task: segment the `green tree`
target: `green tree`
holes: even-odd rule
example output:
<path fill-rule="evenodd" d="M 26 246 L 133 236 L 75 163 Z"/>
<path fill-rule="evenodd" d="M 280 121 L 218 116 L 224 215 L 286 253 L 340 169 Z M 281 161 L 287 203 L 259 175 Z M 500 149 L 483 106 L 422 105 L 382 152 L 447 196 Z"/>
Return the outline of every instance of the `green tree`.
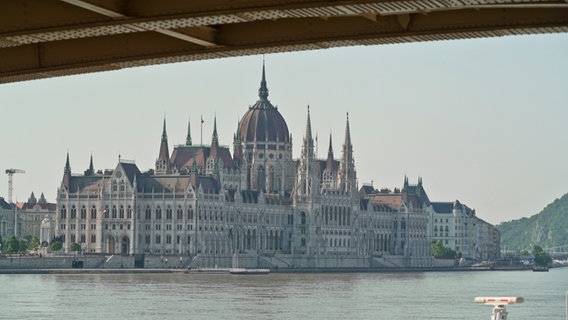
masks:
<path fill-rule="evenodd" d="M 81 250 L 81 246 L 78 243 L 74 242 L 70 245 L 70 250 L 76 252 L 77 252 Z"/>
<path fill-rule="evenodd" d="M 62 242 L 58 241 L 54 241 L 56 242 L 52 242 L 49 246 L 50 250 L 54 252 L 58 251 L 62 249 Z"/>
<path fill-rule="evenodd" d="M 457 253 L 449 248 L 444 247 L 441 240 L 436 240 L 438 241 L 432 241 L 431 243 L 432 253 L 435 258 L 444 259 L 455 259 L 458 255 Z"/>
<path fill-rule="evenodd" d="M 18 239 L 18 251 L 23 253 L 27 251 L 28 247 L 28 241 L 24 239 L 20 239 L 19 241 Z"/>
<path fill-rule="evenodd" d="M 35 236 L 30 236 L 28 240 L 28 249 L 30 250 L 37 251 L 39 247 L 40 243 L 38 238 Z"/>
<path fill-rule="evenodd" d="M 5 247 L 5 251 L 9 253 L 15 253 L 19 251 L 19 242 L 14 235 L 6 242 Z"/>
<path fill-rule="evenodd" d="M 548 253 L 543 250 L 540 246 L 536 245 L 534 245 L 532 253 L 533 253 L 534 261 L 535 265 L 540 266 L 546 266 L 552 262 L 552 259 Z"/>

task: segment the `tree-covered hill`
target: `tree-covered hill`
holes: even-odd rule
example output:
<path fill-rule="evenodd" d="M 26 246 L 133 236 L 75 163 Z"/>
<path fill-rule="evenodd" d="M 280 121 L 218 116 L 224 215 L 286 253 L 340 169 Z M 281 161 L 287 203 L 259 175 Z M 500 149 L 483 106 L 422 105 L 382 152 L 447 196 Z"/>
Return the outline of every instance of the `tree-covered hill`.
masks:
<path fill-rule="evenodd" d="M 496 226 L 501 235 L 501 249 L 510 249 L 527 250 L 530 252 L 534 245 L 538 245 L 544 248 L 558 246 L 568 244 L 568 194 L 566 194 L 548 205 L 539 213 L 531 217 L 502 223 Z"/>

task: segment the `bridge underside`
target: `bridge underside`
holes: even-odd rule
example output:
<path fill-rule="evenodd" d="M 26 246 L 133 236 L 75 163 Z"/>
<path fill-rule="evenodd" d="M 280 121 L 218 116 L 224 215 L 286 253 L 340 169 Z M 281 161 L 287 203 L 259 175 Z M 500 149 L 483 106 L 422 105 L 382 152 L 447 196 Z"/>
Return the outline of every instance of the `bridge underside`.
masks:
<path fill-rule="evenodd" d="M 309 50 L 345 46 L 370 45 L 543 33 L 568 32 L 568 3 L 564 1 L 514 0 L 397 0 L 392 1 L 236 0 L 31 0 L 2 0 L 0 4 L 0 83 L 11 82 L 156 64 L 289 51 Z"/>

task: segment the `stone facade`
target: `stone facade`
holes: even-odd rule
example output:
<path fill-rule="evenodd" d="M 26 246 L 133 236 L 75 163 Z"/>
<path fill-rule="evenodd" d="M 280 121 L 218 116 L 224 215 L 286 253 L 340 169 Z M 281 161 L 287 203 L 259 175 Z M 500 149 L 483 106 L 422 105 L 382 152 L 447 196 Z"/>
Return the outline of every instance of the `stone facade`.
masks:
<path fill-rule="evenodd" d="M 0 197 L 0 235 L 3 241 L 7 241 L 10 237 L 14 236 L 15 229 L 15 225 L 14 221 L 16 208 L 14 204 L 10 204 L 6 202 L 4 198 Z M 4 250 L 1 247 L 0 250 Z"/>
<path fill-rule="evenodd" d="M 47 219 L 51 221 L 55 221 L 56 203 L 48 203 L 42 192 L 40 199 L 36 199 L 33 191 L 27 202 L 22 203 L 18 203 L 19 210 L 18 211 L 18 235 L 21 237 L 30 236 L 34 236 L 41 240 L 41 233 L 42 223 Z M 51 230 L 48 232 L 45 228 L 45 224 L 43 224 L 44 232 L 43 232 L 45 240 L 50 241 L 54 234 L 53 225 L 50 225 Z M 51 238 L 46 238 L 47 234 L 51 235 Z"/>
<path fill-rule="evenodd" d="M 476 212 L 472 209 L 456 200 L 455 202 L 433 202 L 429 208 L 428 213 L 430 221 L 428 231 L 428 235 L 430 239 L 435 241 L 440 240 L 444 246 L 461 253 L 464 259 L 475 261 L 490 260 L 496 260 L 500 258 L 500 236 L 498 230 L 492 225 L 476 216 Z"/>
<path fill-rule="evenodd" d="M 115 169 L 95 172 L 92 159 L 88 170 L 80 175 L 72 174 L 68 153 L 62 182 L 58 190 L 55 234 L 63 240 L 64 250 L 68 252 L 72 243 L 78 243 L 84 252 L 139 256 L 137 266 L 143 266 L 150 257 L 187 257 L 179 260 L 195 267 L 230 266 L 234 254 L 239 254 L 249 267 L 290 268 L 426 267 L 432 265 L 428 233 L 428 199 L 420 183 L 411 187 L 406 179 L 403 190 L 384 194 L 375 190 L 358 189 L 353 145 L 347 115 L 344 139 L 340 157 L 335 159 L 330 138 L 327 159 L 319 159 L 315 157 L 309 109 L 299 158 L 294 159 L 292 153 L 292 137 L 282 116 L 268 99 L 268 91 L 263 67 L 258 101 L 248 109 L 237 125 L 231 150 L 218 144 L 216 120 L 210 145 L 193 145 L 189 127 L 185 145 L 176 145 L 170 155 L 165 120 L 155 168 L 142 173 L 133 161 L 120 160 Z"/>

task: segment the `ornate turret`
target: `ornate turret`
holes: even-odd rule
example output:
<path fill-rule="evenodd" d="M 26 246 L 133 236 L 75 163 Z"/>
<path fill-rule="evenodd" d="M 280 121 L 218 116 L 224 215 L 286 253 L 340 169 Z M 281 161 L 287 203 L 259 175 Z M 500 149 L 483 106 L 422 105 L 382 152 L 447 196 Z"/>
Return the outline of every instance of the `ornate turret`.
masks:
<path fill-rule="evenodd" d="M 40 204 L 46 204 L 47 202 L 46 198 L 45 197 L 43 192 L 42 191 L 40 198 L 38 202 Z"/>
<path fill-rule="evenodd" d="M 329 142 L 328 153 L 326 163 L 326 170 L 331 171 L 329 172 L 333 171 L 333 166 L 334 160 L 332 144 L 332 136 L 330 132 Z"/>
<path fill-rule="evenodd" d="M 34 192 L 32 192 L 27 202 L 32 204 L 36 204 L 37 202 L 37 200 L 34 194 Z"/>
<path fill-rule="evenodd" d="M 356 192 L 356 176 L 353 155 L 353 147 L 351 143 L 350 129 L 349 122 L 349 115 L 347 112 L 346 128 L 345 135 L 345 139 L 344 143 L 342 147 L 342 156 L 340 161 L 339 174 L 339 190 L 343 192 L 350 192 L 352 191 Z"/>
<path fill-rule="evenodd" d="M 304 137 L 298 166 L 296 192 L 297 196 L 308 196 L 312 194 L 312 187 L 316 187 L 316 183 L 313 180 L 316 173 L 315 167 L 313 167 L 315 155 L 314 154 L 314 141 L 312 137 L 310 114 L 308 105 L 306 129 Z"/>
<path fill-rule="evenodd" d="M 94 175 L 95 172 L 93 162 L 93 156 L 91 155 L 90 159 L 90 163 L 89 167 L 84 173 L 85 176 L 90 176 Z"/>
<path fill-rule="evenodd" d="M 169 151 L 167 138 L 166 127 L 166 120 L 164 117 L 163 127 L 163 131 L 161 141 L 160 149 L 158 158 L 156 161 L 156 174 L 165 174 L 169 172 Z"/>
<path fill-rule="evenodd" d="M 266 79 L 265 74 L 265 64 L 263 60 L 262 77 L 260 87 L 258 93 L 259 91 L 259 97 L 261 100 L 265 100 L 268 101 L 268 91 Z"/>
<path fill-rule="evenodd" d="M 65 168 L 64 169 L 64 174 L 62 183 L 64 187 L 68 190 L 69 190 L 69 186 L 71 177 L 71 170 L 69 158 L 69 152 L 67 152 Z"/>

